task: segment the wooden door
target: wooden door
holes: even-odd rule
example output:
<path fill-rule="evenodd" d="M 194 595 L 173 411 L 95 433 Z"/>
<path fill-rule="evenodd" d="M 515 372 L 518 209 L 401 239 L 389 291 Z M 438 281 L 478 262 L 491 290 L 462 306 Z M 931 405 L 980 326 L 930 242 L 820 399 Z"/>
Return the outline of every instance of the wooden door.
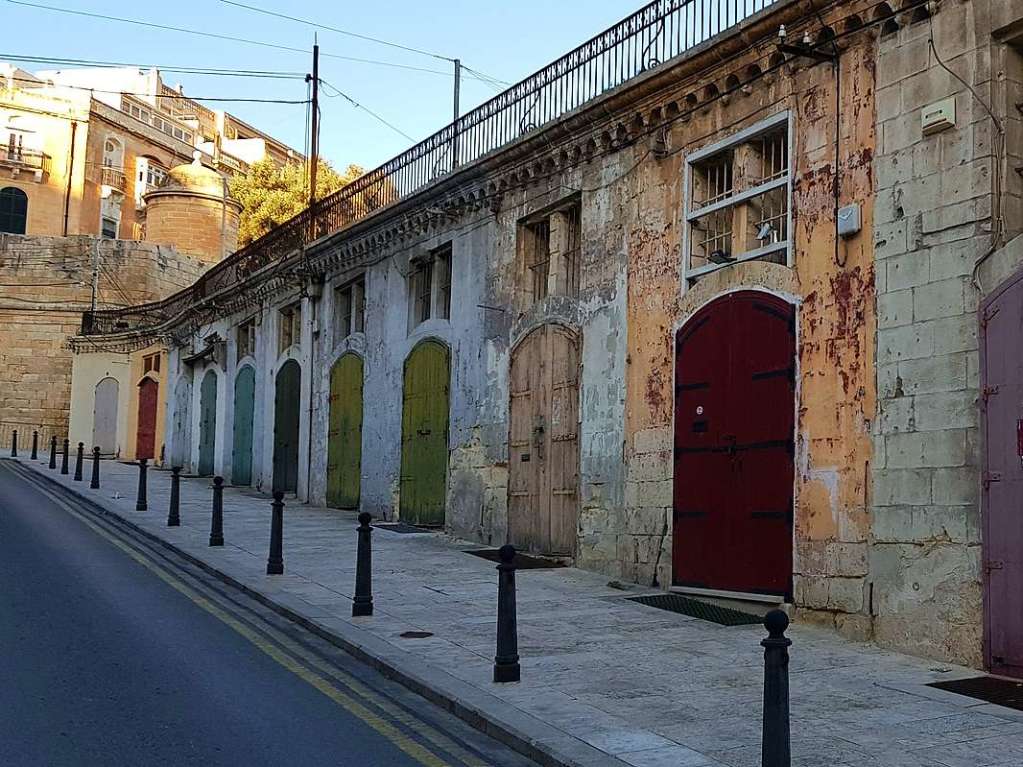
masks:
<path fill-rule="evenodd" d="M 438 342 L 430 340 L 419 343 L 408 356 L 404 368 L 401 469 L 400 474 L 400 518 L 410 524 L 442 526 L 445 520 L 446 478 L 448 459 L 449 375 L 449 358 L 447 348 Z"/>
<path fill-rule="evenodd" d="M 217 380 L 216 372 L 208 370 L 202 380 L 200 391 L 199 458 L 197 472 L 200 476 L 208 476 L 214 473 L 214 455 L 216 436 Z"/>
<path fill-rule="evenodd" d="M 279 369 L 276 380 L 274 433 L 273 476 L 273 489 L 285 492 L 297 492 L 298 478 L 301 386 L 301 373 L 299 364 L 293 360 L 289 360 Z"/>
<path fill-rule="evenodd" d="M 579 352 L 577 336 L 561 325 L 547 325 L 535 330 L 518 345 L 512 354 L 509 442 L 509 541 L 517 547 L 541 553 L 572 556 L 576 549 L 578 516 L 578 465 Z"/>
<path fill-rule="evenodd" d="M 234 411 L 231 482 L 235 485 L 252 485 L 252 457 L 255 384 L 255 372 L 253 366 L 245 365 L 236 374 L 234 388 Z"/>
<path fill-rule="evenodd" d="M 183 377 L 176 382 L 174 394 L 174 410 L 172 426 L 171 466 L 184 467 L 189 466 L 191 459 L 191 449 L 192 429 L 191 418 L 192 388 L 190 379 Z"/>
<path fill-rule="evenodd" d="M 114 455 L 117 450 L 117 425 L 119 386 L 117 380 L 111 377 L 106 377 L 99 381 L 95 388 L 94 401 L 94 414 L 92 439 L 93 445 L 99 447 L 102 455 Z"/>
<path fill-rule="evenodd" d="M 327 506 L 348 509 L 358 508 L 360 499 L 363 402 L 363 359 L 354 353 L 345 353 L 332 367 L 330 382 L 327 482 Z"/>
<path fill-rule="evenodd" d="M 136 459 L 146 458 L 151 459 L 155 458 L 156 427 L 159 383 L 155 380 L 146 376 L 140 383 L 138 389 L 138 402 L 136 448 Z"/>
<path fill-rule="evenodd" d="M 794 309 L 781 299 L 760 292 L 738 292 L 719 298 L 696 314 L 677 334 L 673 546 L 674 581 L 676 585 L 791 597 L 793 494 L 794 471 L 795 349 Z"/>
<path fill-rule="evenodd" d="M 1008 280 L 986 299 L 981 309 L 982 415 L 984 430 L 984 475 L 982 484 L 983 572 L 985 611 L 985 661 L 991 673 L 1023 678 L 1023 352 L 1023 271 Z"/>

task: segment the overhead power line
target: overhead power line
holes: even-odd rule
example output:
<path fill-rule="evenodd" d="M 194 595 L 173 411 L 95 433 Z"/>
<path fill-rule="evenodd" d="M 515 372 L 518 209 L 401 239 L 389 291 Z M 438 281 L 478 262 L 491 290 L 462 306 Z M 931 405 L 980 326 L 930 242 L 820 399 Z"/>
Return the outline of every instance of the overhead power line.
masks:
<path fill-rule="evenodd" d="M 320 83 L 334 91 L 334 94 L 324 94 L 330 97 L 342 97 L 356 108 L 366 112 L 378 121 L 409 140 L 415 142 L 414 138 L 384 118 L 360 103 L 333 85 L 325 81 L 321 78 Z"/>
<path fill-rule="evenodd" d="M 50 57 L 0 52 L 0 59 L 37 64 L 72 66 L 92 66 L 106 68 L 123 68 L 156 69 L 166 72 L 186 74 L 211 75 L 263 78 L 296 79 L 304 79 L 305 74 L 301 72 L 262 70 L 228 69 L 211 67 L 193 67 L 98 60 Z"/>
<path fill-rule="evenodd" d="M 304 99 L 294 100 L 258 98 L 193 96 L 181 94 L 143 93 L 115 90 L 110 90 L 70 84 L 54 83 L 54 87 L 61 88 L 67 88 L 97 93 L 151 98 L 152 97 L 175 100 L 238 102 L 284 104 L 304 104 L 308 102 Z M 38 80 L 26 78 L 14 77 L 13 81 L 25 83 L 38 84 Z"/>

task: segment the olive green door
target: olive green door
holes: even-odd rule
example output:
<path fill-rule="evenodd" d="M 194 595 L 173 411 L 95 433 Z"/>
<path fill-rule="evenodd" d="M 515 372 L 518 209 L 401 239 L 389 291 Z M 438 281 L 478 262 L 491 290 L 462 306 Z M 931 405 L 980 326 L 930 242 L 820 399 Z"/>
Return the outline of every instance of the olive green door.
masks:
<path fill-rule="evenodd" d="M 360 499 L 363 402 L 363 360 L 355 353 L 345 353 L 332 367 L 330 381 L 327 480 L 327 504 L 333 507 L 347 509 L 358 508 Z"/>
<path fill-rule="evenodd" d="M 252 485 L 252 454 L 255 386 L 255 372 L 252 366 L 246 365 L 239 370 L 235 379 L 233 444 L 231 482 L 235 485 Z"/>
<path fill-rule="evenodd" d="M 424 341 L 414 348 L 405 362 L 402 428 L 402 445 L 400 479 L 400 518 L 409 524 L 432 525 L 443 525 L 445 520 L 446 475 L 448 459 L 449 371 L 448 348 L 435 341 Z"/>
<path fill-rule="evenodd" d="M 279 370 L 276 380 L 274 431 L 273 476 L 272 489 L 284 492 L 296 492 L 298 484 L 299 442 L 299 425 L 301 390 L 301 372 L 299 364 L 293 360 L 288 360 Z"/>

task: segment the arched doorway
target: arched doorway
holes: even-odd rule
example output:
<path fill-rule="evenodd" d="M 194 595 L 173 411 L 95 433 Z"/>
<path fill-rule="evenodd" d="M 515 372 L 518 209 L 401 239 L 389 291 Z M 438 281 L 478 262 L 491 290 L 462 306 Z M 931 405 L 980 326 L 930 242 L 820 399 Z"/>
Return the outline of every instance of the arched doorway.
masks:
<path fill-rule="evenodd" d="M 250 485 L 252 481 L 252 456 L 255 373 L 253 366 L 246 365 L 239 370 L 235 378 L 232 464 L 231 481 L 233 485 Z"/>
<path fill-rule="evenodd" d="M 301 368 L 295 360 L 287 360 L 278 372 L 276 379 L 274 433 L 273 476 L 273 489 L 285 492 L 296 492 L 298 484 L 300 403 L 301 399 Z"/>
<path fill-rule="evenodd" d="M 174 409 L 172 425 L 171 466 L 184 467 L 190 463 L 191 457 L 191 446 L 192 428 L 190 415 L 191 411 L 192 387 L 190 378 L 181 377 L 175 385 L 174 396 Z"/>
<path fill-rule="evenodd" d="M 673 543 L 674 584 L 684 586 L 791 597 L 793 517 L 795 378 L 795 311 L 789 303 L 763 292 L 743 291 L 722 296 L 699 311 L 678 332 L 676 339 L 676 379 Z"/>
<path fill-rule="evenodd" d="M 199 456 L 197 472 L 200 476 L 208 476 L 214 473 L 214 456 L 216 437 L 217 381 L 217 374 L 212 370 L 208 370 L 203 377 L 200 390 Z"/>
<path fill-rule="evenodd" d="M 25 234 L 27 229 L 28 195 L 22 190 L 15 187 L 7 187 L 0 190 L 0 233 Z"/>
<path fill-rule="evenodd" d="M 533 330 L 512 352 L 510 389 L 508 538 L 516 547 L 547 554 L 574 555 L 577 541 L 579 444 L 578 440 L 579 372 L 579 347 L 577 335 L 564 325 L 548 324 Z"/>
<path fill-rule="evenodd" d="M 363 381 L 364 367 L 362 358 L 353 353 L 346 353 L 339 358 L 331 370 L 328 443 L 327 488 L 326 497 L 328 506 L 349 509 L 357 508 L 360 500 L 363 403 Z"/>
<path fill-rule="evenodd" d="M 417 345 L 405 360 L 404 373 L 400 483 L 400 518 L 410 524 L 443 526 L 445 517 L 446 477 L 448 461 L 449 355 L 446 347 L 437 341 L 427 340 Z"/>
<path fill-rule="evenodd" d="M 111 377 L 105 377 L 99 381 L 95 388 L 94 403 L 93 431 L 92 435 L 93 445 L 100 448 L 101 455 L 115 455 L 117 448 L 117 424 L 119 389 L 118 381 Z"/>
<path fill-rule="evenodd" d="M 156 428 L 159 384 L 154 378 L 144 377 L 138 386 L 138 401 L 136 447 L 136 459 L 146 458 L 151 459 L 155 458 Z"/>

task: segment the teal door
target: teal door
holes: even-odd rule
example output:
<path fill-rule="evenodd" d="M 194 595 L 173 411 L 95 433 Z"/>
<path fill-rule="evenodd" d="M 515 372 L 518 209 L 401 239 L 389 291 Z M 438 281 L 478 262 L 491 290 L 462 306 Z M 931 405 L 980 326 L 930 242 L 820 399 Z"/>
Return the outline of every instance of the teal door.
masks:
<path fill-rule="evenodd" d="M 216 430 L 217 377 L 213 370 L 208 370 L 203 379 L 200 391 L 200 426 L 199 457 L 197 473 L 201 476 L 213 475 L 214 469 L 214 453 Z"/>
<path fill-rule="evenodd" d="M 281 367 L 276 378 L 273 468 L 273 489 L 285 492 L 297 492 L 298 479 L 300 393 L 301 377 L 300 366 L 293 360 L 289 360 Z"/>
<path fill-rule="evenodd" d="M 239 370 L 235 379 L 232 467 L 231 480 L 233 485 L 250 485 L 252 481 L 252 447 L 255 375 L 253 367 L 246 365 Z"/>

